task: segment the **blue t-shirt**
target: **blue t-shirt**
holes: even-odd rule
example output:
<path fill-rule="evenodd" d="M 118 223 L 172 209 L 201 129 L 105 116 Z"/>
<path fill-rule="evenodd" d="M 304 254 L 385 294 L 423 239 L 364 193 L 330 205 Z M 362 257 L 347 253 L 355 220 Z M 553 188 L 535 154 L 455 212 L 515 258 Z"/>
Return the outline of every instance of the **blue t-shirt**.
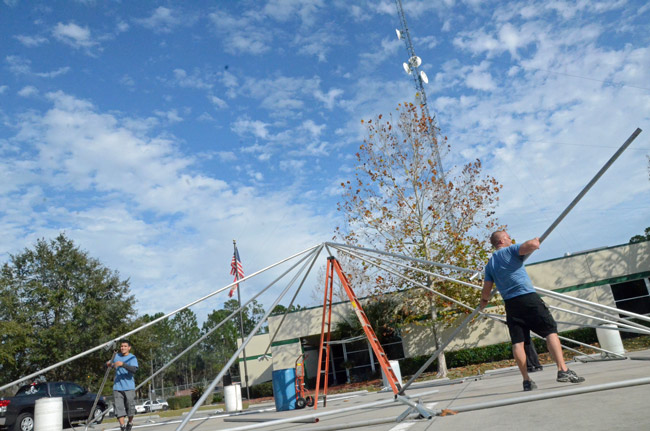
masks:
<path fill-rule="evenodd" d="M 120 391 L 135 390 L 135 384 L 134 373 L 132 373 L 122 366 L 117 368 L 116 367 L 116 372 L 113 389 Z M 125 356 L 117 353 L 113 362 L 121 361 L 126 365 L 138 367 L 137 357 L 131 353 Z"/>
<path fill-rule="evenodd" d="M 519 253 L 520 244 L 517 244 L 502 248 L 494 252 L 485 268 L 485 280 L 495 283 L 498 290 L 504 300 L 509 299 L 526 294 L 536 292 L 523 264 L 523 257 Z"/>

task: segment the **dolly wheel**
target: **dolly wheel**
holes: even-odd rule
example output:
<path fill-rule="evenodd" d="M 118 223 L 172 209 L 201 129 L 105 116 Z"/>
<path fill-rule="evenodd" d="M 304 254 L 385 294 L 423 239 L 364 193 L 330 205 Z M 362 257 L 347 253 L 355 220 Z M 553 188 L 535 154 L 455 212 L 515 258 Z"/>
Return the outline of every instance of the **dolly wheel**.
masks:
<path fill-rule="evenodd" d="M 303 409 L 306 405 L 306 401 L 304 398 L 300 397 L 299 396 L 296 400 L 296 409 Z"/>
<path fill-rule="evenodd" d="M 308 407 L 313 407 L 314 405 L 314 398 L 311 396 L 307 396 L 306 399 L 306 403 Z"/>

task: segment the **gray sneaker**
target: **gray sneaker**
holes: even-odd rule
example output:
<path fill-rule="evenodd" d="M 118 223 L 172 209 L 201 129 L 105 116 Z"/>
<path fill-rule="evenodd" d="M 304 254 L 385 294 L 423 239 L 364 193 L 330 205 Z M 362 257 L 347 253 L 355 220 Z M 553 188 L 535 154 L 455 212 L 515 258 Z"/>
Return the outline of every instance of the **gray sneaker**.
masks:
<path fill-rule="evenodd" d="M 561 382 L 580 383 L 585 381 L 585 378 L 583 377 L 578 376 L 575 372 L 569 369 L 565 370 L 567 371 L 558 371 L 557 376 L 557 382 Z"/>
<path fill-rule="evenodd" d="M 537 386 L 534 381 L 530 380 L 524 380 L 523 383 L 523 390 L 526 391 L 532 391 L 533 389 L 537 389 Z"/>
<path fill-rule="evenodd" d="M 128 424 L 127 422 L 126 429 L 125 431 L 131 431 L 132 429 L 133 424 L 130 421 Z"/>

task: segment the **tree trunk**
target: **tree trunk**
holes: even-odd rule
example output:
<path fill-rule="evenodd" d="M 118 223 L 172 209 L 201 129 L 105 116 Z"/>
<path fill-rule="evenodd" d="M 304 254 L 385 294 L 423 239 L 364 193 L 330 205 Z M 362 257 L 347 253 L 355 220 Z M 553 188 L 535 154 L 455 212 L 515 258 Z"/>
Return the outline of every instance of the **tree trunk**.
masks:
<path fill-rule="evenodd" d="M 436 350 L 441 346 L 441 340 L 439 334 L 438 328 L 436 307 L 433 298 L 430 298 L 431 311 L 432 321 L 432 334 L 434 339 L 435 345 Z M 437 356 L 438 362 L 438 368 L 437 377 L 442 378 L 446 377 L 448 372 L 444 350 Z"/>

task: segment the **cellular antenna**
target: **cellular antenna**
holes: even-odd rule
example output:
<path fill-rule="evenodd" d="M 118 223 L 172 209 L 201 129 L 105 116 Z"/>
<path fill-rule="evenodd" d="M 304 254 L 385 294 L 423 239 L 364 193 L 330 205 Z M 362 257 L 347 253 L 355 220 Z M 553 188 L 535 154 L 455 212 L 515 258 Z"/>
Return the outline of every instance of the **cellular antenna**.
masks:
<path fill-rule="evenodd" d="M 398 39 L 403 39 L 408 53 L 408 62 L 403 63 L 403 67 L 406 72 L 413 77 L 414 82 L 416 89 L 416 98 L 421 107 L 423 115 L 429 119 L 428 130 L 430 136 L 435 137 L 438 129 L 435 123 L 435 117 L 429 113 L 424 84 L 428 83 L 428 78 L 424 71 L 418 70 L 423 61 L 416 54 L 411 39 L 402 5 L 401 0 L 395 0 L 397 10 L 402 28 L 396 30 Z M 446 183 L 444 171 L 437 143 L 434 145 L 434 150 L 439 178 Z"/>

